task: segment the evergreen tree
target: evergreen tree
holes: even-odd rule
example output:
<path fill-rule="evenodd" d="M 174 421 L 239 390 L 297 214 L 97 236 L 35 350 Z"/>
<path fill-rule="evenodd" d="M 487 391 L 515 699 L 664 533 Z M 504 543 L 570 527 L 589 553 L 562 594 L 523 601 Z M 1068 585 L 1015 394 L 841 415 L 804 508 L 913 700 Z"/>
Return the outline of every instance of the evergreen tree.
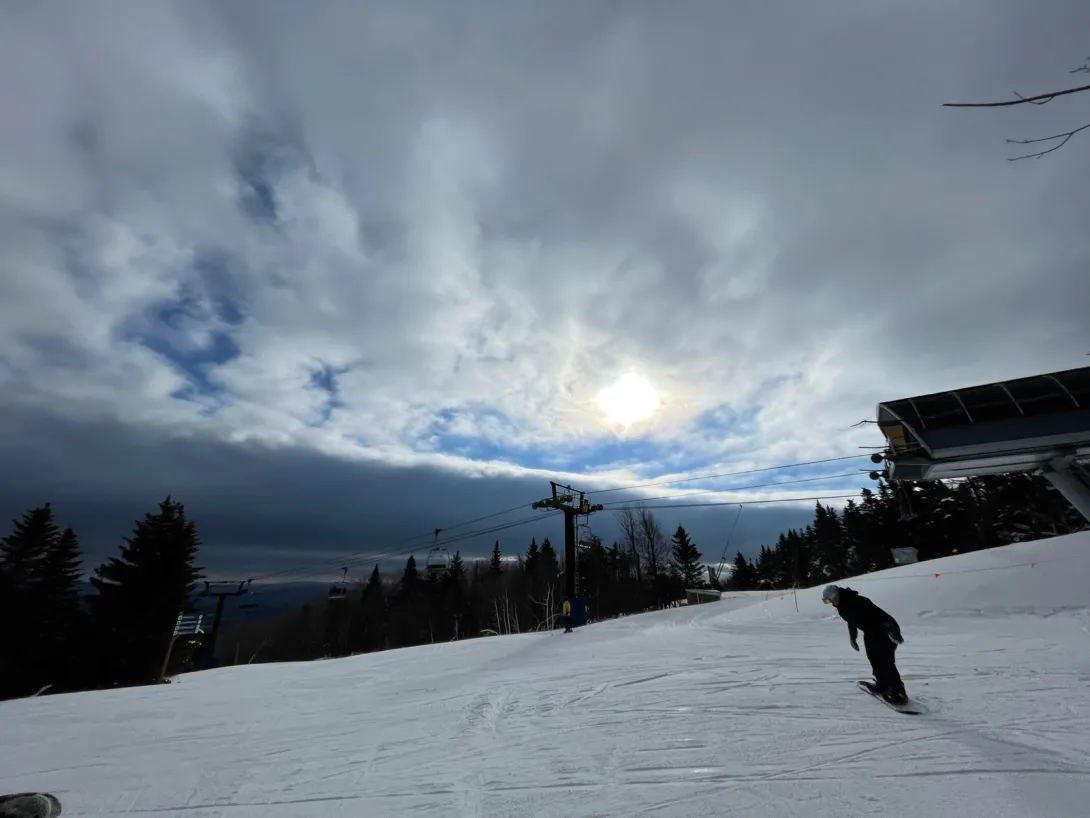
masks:
<path fill-rule="evenodd" d="M 540 554 L 540 575 L 546 583 L 554 583 L 559 573 L 559 561 L 557 553 L 550 540 L 546 538 L 541 545 Z"/>
<path fill-rule="evenodd" d="M 197 583 L 203 576 L 195 563 L 200 543 L 194 522 L 187 519 L 183 505 L 168 497 L 161 502 L 157 513 L 149 513 L 135 523 L 133 536 L 125 538 L 118 557 L 113 557 L 96 569 L 90 581 L 98 593 L 89 599 L 100 657 L 99 683 L 127 685 L 156 681 L 179 613 L 192 611 L 192 597 Z"/>
<path fill-rule="evenodd" d="M 407 558 L 398 587 L 389 607 L 389 626 L 388 633 L 393 647 L 419 644 L 426 640 L 428 629 L 428 609 L 420 604 L 427 586 L 421 581 L 414 555 Z"/>
<path fill-rule="evenodd" d="M 451 560 L 450 570 L 444 578 L 440 617 L 441 630 L 445 639 L 460 639 L 466 635 L 464 628 L 467 617 L 466 578 L 464 563 L 459 552 L 455 552 Z"/>
<path fill-rule="evenodd" d="M 524 569 L 528 575 L 532 578 L 536 577 L 539 572 L 540 566 L 540 550 L 535 537 L 532 540 L 527 552 L 524 564 Z"/>
<path fill-rule="evenodd" d="M 418 591 L 419 585 L 419 574 L 414 556 L 410 555 L 407 559 L 405 567 L 403 571 L 401 582 L 401 591 L 404 596 L 413 596 Z"/>
<path fill-rule="evenodd" d="M 734 568 L 728 581 L 728 588 L 732 590 L 755 590 L 757 578 L 754 567 L 749 563 L 741 552 L 738 552 L 733 563 Z"/>
<path fill-rule="evenodd" d="M 756 579 L 755 588 L 771 588 L 776 587 L 777 577 L 782 577 L 780 566 L 782 554 L 778 553 L 774 550 L 762 545 L 755 563 L 755 571 Z"/>
<path fill-rule="evenodd" d="M 45 505 L 28 511 L 21 520 L 13 521 L 13 532 L 0 540 L 0 566 L 12 587 L 18 592 L 28 589 L 33 580 L 36 570 L 48 551 L 60 535 L 60 531 L 54 521 L 51 504 L 47 502 Z"/>
<path fill-rule="evenodd" d="M 786 534 L 780 534 L 776 549 L 780 556 L 777 579 L 777 587 L 808 587 L 812 563 L 810 554 L 811 550 L 811 537 L 802 534 L 791 528 Z"/>
<path fill-rule="evenodd" d="M 12 532 L 0 541 L 0 574 L 4 593 L 0 600 L 0 698 L 27 695 L 34 692 L 42 686 L 56 681 L 48 678 L 55 659 L 49 654 L 58 647 L 51 644 L 50 629 L 45 623 L 46 605 L 41 592 L 43 579 L 47 573 L 46 564 L 60 537 L 60 532 L 53 519 L 52 506 L 47 503 L 25 513 L 21 520 L 13 520 Z"/>
<path fill-rule="evenodd" d="M 690 538 L 683 526 L 679 524 L 672 538 L 672 558 L 680 579 L 686 588 L 700 588 L 705 586 L 705 570 L 702 564 L 702 555 Z"/>
<path fill-rule="evenodd" d="M 497 540 L 494 545 L 490 560 L 489 566 L 489 570 L 497 574 L 503 572 L 503 564 L 499 541 Z"/>
<path fill-rule="evenodd" d="M 378 564 L 376 564 L 361 594 L 359 608 L 352 625 L 350 643 L 354 651 L 368 651 L 386 648 L 386 601 Z"/>
<path fill-rule="evenodd" d="M 376 562 L 371 575 L 365 588 L 365 594 L 368 592 L 381 591 L 381 577 L 378 564 Z"/>
<path fill-rule="evenodd" d="M 460 551 L 456 551 L 451 560 L 449 575 L 453 580 L 460 582 L 464 581 L 465 577 L 465 567 L 463 558 L 460 555 Z"/>
<path fill-rule="evenodd" d="M 72 527 L 64 529 L 47 550 L 39 566 L 34 584 L 38 587 L 38 591 L 50 606 L 72 612 L 80 609 L 80 589 L 82 558 L 78 537 Z"/>
<path fill-rule="evenodd" d="M 39 642 L 36 649 L 42 654 L 45 674 L 44 682 L 60 690 L 74 689 L 81 680 L 81 646 L 86 644 L 86 616 L 80 593 L 82 557 L 77 534 L 69 526 L 49 546 L 35 573 L 31 589 L 35 599 L 35 607 L 39 607 Z"/>
<path fill-rule="evenodd" d="M 812 546 L 814 579 L 819 582 L 829 581 L 846 575 L 847 558 L 841 522 L 835 510 L 818 502 L 815 506 L 815 515 L 814 522 L 807 537 Z"/>

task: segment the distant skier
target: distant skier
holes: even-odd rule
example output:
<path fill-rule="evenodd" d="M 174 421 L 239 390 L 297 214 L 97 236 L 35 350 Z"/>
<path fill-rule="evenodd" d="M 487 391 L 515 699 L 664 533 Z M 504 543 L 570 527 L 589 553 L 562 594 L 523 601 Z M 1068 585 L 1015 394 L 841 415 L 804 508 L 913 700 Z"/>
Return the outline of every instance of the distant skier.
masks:
<path fill-rule="evenodd" d="M 569 599 L 564 599 L 562 606 L 562 621 L 565 627 L 563 633 L 569 633 L 573 632 L 572 629 L 571 606 Z"/>
<path fill-rule="evenodd" d="M 870 662 L 876 682 L 868 687 L 893 704 L 902 704 L 907 701 L 907 695 L 895 662 L 896 647 L 904 642 L 898 623 L 891 615 L 874 604 L 870 599 L 847 587 L 841 588 L 834 584 L 826 587 L 822 594 L 823 603 L 832 604 L 848 625 L 851 646 L 858 652 L 857 631 L 863 631 L 867 658 Z"/>

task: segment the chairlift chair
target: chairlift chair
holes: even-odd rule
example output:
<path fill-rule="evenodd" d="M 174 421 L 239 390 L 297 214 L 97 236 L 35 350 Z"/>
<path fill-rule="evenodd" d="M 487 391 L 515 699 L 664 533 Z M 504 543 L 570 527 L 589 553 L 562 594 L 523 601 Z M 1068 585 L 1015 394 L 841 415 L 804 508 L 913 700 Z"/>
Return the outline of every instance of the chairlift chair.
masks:
<path fill-rule="evenodd" d="M 425 569 L 429 575 L 435 575 L 444 574 L 450 570 L 451 564 L 451 559 L 447 548 L 435 547 L 430 550 L 425 563 Z"/>
<path fill-rule="evenodd" d="M 346 583 L 347 567 L 343 567 L 342 580 L 338 583 L 331 585 L 328 596 L 329 600 L 340 600 L 346 598 L 348 589 Z"/>
<path fill-rule="evenodd" d="M 430 550 L 425 562 L 425 570 L 430 578 L 435 578 L 441 575 L 445 575 L 451 569 L 451 559 L 448 551 L 446 548 L 439 546 L 439 534 L 443 530 L 437 527 L 434 531 L 434 547 Z"/>
<path fill-rule="evenodd" d="M 909 522 L 917 518 L 917 514 L 913 509 L 909 499 L 908 491 L 900 481 L 893 481 L 896 483 L 894 497 L 897 508 L 898 518 L 899 522 Z"/>

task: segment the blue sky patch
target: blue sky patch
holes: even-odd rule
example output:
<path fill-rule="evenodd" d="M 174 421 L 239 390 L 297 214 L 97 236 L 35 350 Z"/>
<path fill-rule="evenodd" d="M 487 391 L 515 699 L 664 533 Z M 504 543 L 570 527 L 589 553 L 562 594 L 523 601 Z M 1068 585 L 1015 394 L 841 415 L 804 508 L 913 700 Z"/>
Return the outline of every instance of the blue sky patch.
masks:
<path fill-rule="evenodd" d="M 176 399 L 189 400 L 219 396 L 224 390 L 209 379 L 208 370 L 238 357 L 239 347 L 226 331 L 214 330 L 202 337 L 200 345 L 194 342 L 194 334 L 210 317 L 202 300 L 192 288 L 182 287 L 178 298 L 168 301 L 163 301 L 129 320 L 121 335 L 127 340 L 140 344 L 170 362 L 189 382 L 173 394 Z"/>
<path fill-rule="evenodd" d="M 328 421 L 335 410 L 344 406 L 340 398 L 339 384 L 337 378 L 348 371 L 347 367 L 338 368 L 322 362 L 312 371 L 310 379 L 310 388 L 325 392 L 328 396 L 323 407 L 321 423 L 316 425 L 322 425 Z"/>

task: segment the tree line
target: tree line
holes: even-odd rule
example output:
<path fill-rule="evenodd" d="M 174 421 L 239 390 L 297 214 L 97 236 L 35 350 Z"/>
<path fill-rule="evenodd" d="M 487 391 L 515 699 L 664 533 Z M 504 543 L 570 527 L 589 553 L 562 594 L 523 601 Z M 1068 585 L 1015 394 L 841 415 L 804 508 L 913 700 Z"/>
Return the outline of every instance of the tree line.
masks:
<path fill-rule="evenodd" d="M 178 614 L 196 612 L 203 571 L 196 563 L 201 540 L 182 503 L 167 497 L 123 538 L 117 554 L 90 571 L 90 592 L 86 592 L 81 544 L 73 527 L 60 528 L 50 502 L 26 512 L 0 544 L 0 698 L 154 683 L 174 673 L 225 662 L 311 659 L 480 636 L 541 630 L 558 626 L 563 584 L 563 561 L 549 538 L 508 560 L 497 540 L 489 560 L 465 562 L 457 551 L 442 572 L 420 570 L 411 555 L 398 576 L 383 576 L 376 564 L 368 580 L 351 589 L 335 586 L 325 598 L 273 620 L 237 625 L 218 640 L 219 660 L 209 657 L 209 634 L 177 640 L 169 666 L 164 667 Z M 605 548 L 600 537 L 586 536 L 580 544 L 577 576 L 592 620 L 670 605 L 702 576 L 701 555 L 681 525 L 668 541 L 650 511 L 629 512 L 628 543 Z"/>
<path fill-rule="evenodd" d="M 727 588 L 742 590 L 809 587 L 894 566 L 893 549 L 916 548 L 919 561 L 1086 530 L 1087 522 L 1042 476 L 1017 473 L 947 481 L 889 484 L 881 481 L 876 490 L 862 489 L 860 501 L 849 500 L 842 512 L 816 502 L 813 522 L 804 529 L 783 532 L 773 546 L 763 546 L 753 561 L 737 552 Z"/>
<path fill-rule="evenodd" d="M 1087 524 L 1042 477 L 1014 474 L 944 482 L 878 484 L 875 490 L 865 489 L 840 512 L 817 502 L 813 522 L 803 530 L 788 530 L 751 560 L 739 552 L 722 583 L 681 524 L 667 537 L 653 511 L 636 505 L 616 512 L 618 537 L 607 547 L 601 538 L 587 533 L 578 541 L 576 574 L 590 622 L 676 605 L 690 588 L 750 589 L 804 587 L 891 567 L 893 548 L 915 548 L 921 560 L 1085 530 Z M 201 541 L 182 504 L 167 497 L 123 538 L 118 554 L 92 569 L 89 593 L 84 593 L 82 555 L 76 531 L 58 526 L 49 503 L 24 513 L 0 545 L 0 698 L 151 683 L 159 680 L 178 614 L 195 611 L 202 570 L 196 563 Z M 224 627 L 212 657 L 208 636 L 180 640 L 165 675 L 217 664 L 306 660 L 468 638 L 553 629 L 560 625 L 564 569 L 562 556 L 548 538 L 509 554 L 497 540 L 487 560 L 464 560 L 457 551 L 440 570 L 421 569 L 410 555 L 401 570 L 384 574 L 376 564 L 366 580 L 335 585 L 308 604 L 265 621 L 237 622 Z"/>
<path fill-rule="evenodd" d="M 637 505 L 617 512 L 618 538 L 607 548 L 599 537 L 585 537 L 577 550 L 578 589 L 586 601 L 589 622 L 666 607 L 685 597 L 685 589 L 708 587 L 727 590 L 780 589 L 809 586 L 892 567 L 894 548 L 916 548 L 919 561 L 1086 529 L 1086 522 L 1043 478 L 1022 473 L 944 482 L 878 484 L 875 490 L 863 489 L 859 501 L 850 500 L 842 512 L 817 502 L 813 522 L 802 530 L 784 531 L 773 546 L 763 545 L 755 560 L 738 553 L 723 577 L 708 570 L 700 551 L 681 524 L 668 539 L 653 512 Z M 234 625 L 220 645 L 219 659 L 229 663 L 312 659 L 466 638 L 555 628 L 563 589 L 561 563 L 551 542 L 532 540 L 525 552 L 506 560 L 497 541 L 490 560 L 466 563 L 455 553 L 451 571 L 421 575 L 411 555 L 400 574 L 383 576 L 376 565 L 368 581 L 345 596 L 308 605 L 270 621 Z"/>
<path fill-rule="evenodd" d="M 331 588 L 327 597 L 271 620 L 231 624 L 218 642 L 218 661 L 225 663 L 305 660 L 485 636 L 548 630 L 559 627 L 564 591 L 564 563 L 561 555 L 548 537 L 540 543 L 533 537 L 525 551 L 507 555 L 497 540 L 488 559 L 465 561 L 457 551 L 441 570 L 421 570 L 414 555 L 409 555 L 402 570 L 385 576 L 376 564 L 367 580 L 349 589 Z M 622 538 L 607 548 L 600 537 L 588 534 L 578 542 L 576 571 L 579 593 L 584 599 L 589 622 L 670 606 L 685 596 L 686 587 L 706 587 L 708 574 L 700 551 L 681 524 L 670 538 L 665 536 L 651 509 L 630 509 L 620 512 Z"/>

